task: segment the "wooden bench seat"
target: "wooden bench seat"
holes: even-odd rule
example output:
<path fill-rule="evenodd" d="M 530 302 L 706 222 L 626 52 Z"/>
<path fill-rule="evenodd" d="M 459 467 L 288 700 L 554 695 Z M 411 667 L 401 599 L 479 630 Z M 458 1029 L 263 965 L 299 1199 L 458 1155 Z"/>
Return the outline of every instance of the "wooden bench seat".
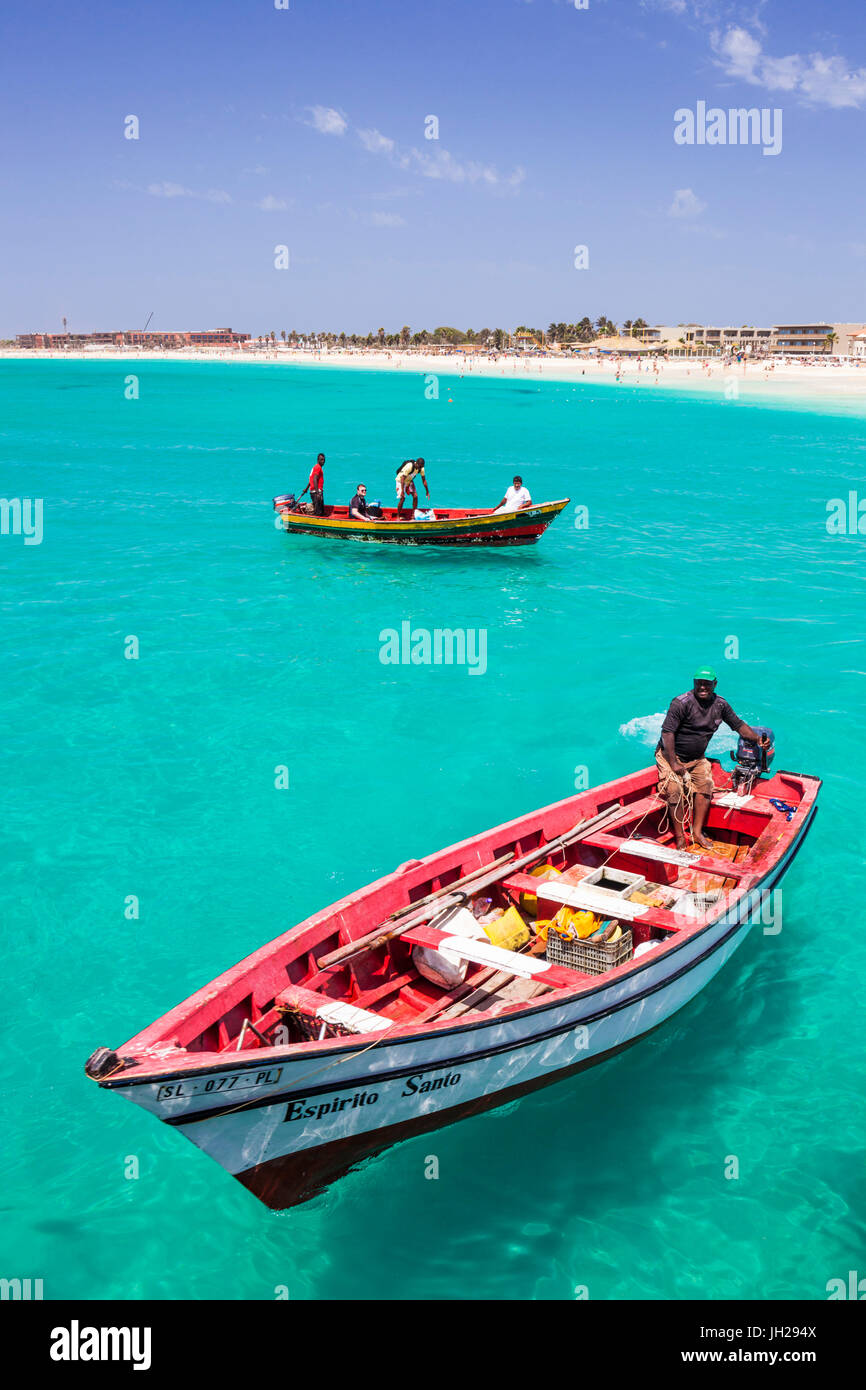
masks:
<path fill-rule="evenodd" d="M 541 957 L 506 951 L 478 938 L 450 937 L 446 931 L 442 932 L 427 926 L 419 926 L 406 933 L 402 939 L 411 944 L 441 950 L 444 944 L 449 952 L 474 963 L 509 971 L 523 978 L 532 978 L 554 989 L 574 990 L 582 985 L 596 982 L 600 977 L 548 962 Z"/>
<path fill-rule="evenodd" d="M 700 872 L 737 880 L 749 877 L 753 870 L 728 860 L 707 854 L 695 856 L 668 846 L 659 845 L 654 842 L 637 839 L 628 840 L 608 833 L 597 833 L 589 836 L 584 843 L 610 854 L 630 855 L 635 858 L 695 869 Z"/>
<path fill-rule="evenodd" d="M 393 1026 L 392 1020 L 332 997 L 298 985 L 291 985 L 276 996 L 274 1003 L 277 1010 L 289 1012 L 298 1012 L 325 1022 L 338 1025 L 353 1033 L 364 1033 L 380 1031 Z"/>

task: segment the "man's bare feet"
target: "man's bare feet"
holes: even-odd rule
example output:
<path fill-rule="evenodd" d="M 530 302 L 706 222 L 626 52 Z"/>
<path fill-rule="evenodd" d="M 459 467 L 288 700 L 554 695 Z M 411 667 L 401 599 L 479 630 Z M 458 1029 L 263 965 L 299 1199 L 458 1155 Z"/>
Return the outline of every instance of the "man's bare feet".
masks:
<path fill-rule="evenodd" d="M 694 843 L 704 850 L 714 850 L 714 843 L 702 834 L 695 833 L 693 836 Z"/>

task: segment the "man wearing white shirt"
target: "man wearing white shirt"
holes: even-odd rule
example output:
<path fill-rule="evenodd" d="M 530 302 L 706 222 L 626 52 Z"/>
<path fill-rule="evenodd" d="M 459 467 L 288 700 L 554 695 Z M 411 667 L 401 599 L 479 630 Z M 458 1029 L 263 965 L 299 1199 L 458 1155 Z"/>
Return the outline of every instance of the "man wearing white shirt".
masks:
<path fill-rule="evenodd" d="M 516 475 L 513 480 L 513 485 L 507 489 L 504 497 L 493 513 L 511 512 L 524 509 L 532 505 L 532 500 L 528 489 L 524 487 L 520 476 Z"/>

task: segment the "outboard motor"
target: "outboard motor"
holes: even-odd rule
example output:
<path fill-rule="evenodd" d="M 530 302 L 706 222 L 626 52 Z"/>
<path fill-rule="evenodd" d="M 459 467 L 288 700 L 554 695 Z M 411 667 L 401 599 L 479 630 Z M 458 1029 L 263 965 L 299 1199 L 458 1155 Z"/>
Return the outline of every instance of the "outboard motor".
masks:
<path fill-rule="evenodd" d="M 730 756 L 736 762 L 732 774 L 732 789 L 737 793 L 742 786 L 744 794 L 750 793 L 753 784 L 762 774 L 766 773 L 775 753 L 773 730 L 763 726 L 754 726 L 757 735 L 769 737 L 769 747 L 764 748 L 755 743 L 740 736 L 737 748 Z"/>
<path fill-rule="evenodd" d="M 273 509 L 278 510 L 287 509 L 290 511 L 294 511 L 298 503 L 294 494 L 286 494 L 278 496 L 273 499 Z"/>

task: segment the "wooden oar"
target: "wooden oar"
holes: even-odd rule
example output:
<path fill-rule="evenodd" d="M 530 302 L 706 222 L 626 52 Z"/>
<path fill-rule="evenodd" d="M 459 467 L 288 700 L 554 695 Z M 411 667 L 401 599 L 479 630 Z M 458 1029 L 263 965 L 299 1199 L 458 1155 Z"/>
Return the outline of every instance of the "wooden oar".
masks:
<path fill-rule="evenodd" d="M 506 873 L 513 869 L 513 850 L 488 864 L 481 866 L 453 882 L 438 889 L 415 902 L 404 905 L 372 931 L 324 956 L 317 961 L 317 969 L 327 970 L 362 951 L 375 949 L 393 936 L 416 925 L 427 916 L 427 908 L 435 901 L 443 908 L 451 905 L 447 900 L 457 892 L 461 892 L 465 885 L 471 884 L 496 867 L 507 865 Z M 387 925 L 399 920 L 399 926 L 393 931 Z"/>
<path fill-rule="evenodd" d="M 417 903 L 406 905 L 370 933 L 351 942 L 320 958 L 316 963 L 319 970 L 327 970 L 361 954 L 374 950 L 419 923 L 428 906 L 436 899 L 440 908 L 456 904 L 461 897 L 465 898 L 464 886 L 471 883 L 474 892 L 478 893 L 538 861 L 541 857 L 566 847 L 590 832 L 599 829 L 609 821 L 620 816 L 624 808 L 618 804 L 578 824 L 570 831 L 536 848 L 517 860 L 513 859 L 513 852 L 428 895 Z M 399 922 L 394 926 L 387 925 L 399 917 Z"/>

